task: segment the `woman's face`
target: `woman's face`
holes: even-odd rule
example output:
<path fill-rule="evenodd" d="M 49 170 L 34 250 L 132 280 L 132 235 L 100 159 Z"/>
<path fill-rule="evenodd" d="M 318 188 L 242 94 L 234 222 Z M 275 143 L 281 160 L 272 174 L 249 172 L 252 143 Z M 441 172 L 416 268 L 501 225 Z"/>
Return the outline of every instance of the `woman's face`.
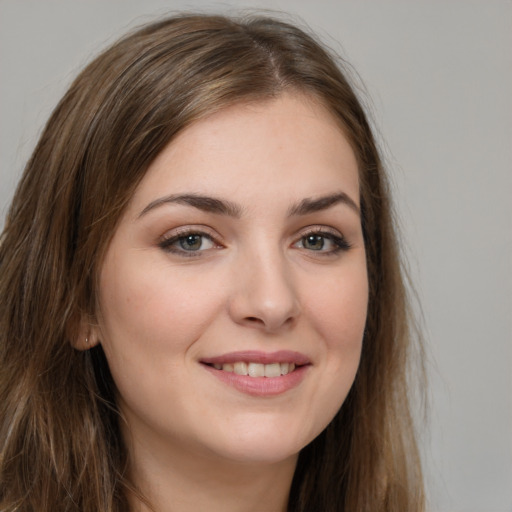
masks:
<path fill-rule="evenodd" d="M 358 366 L 366 315 L 368 292 L 365 253 L 359 211 L 359 186 L 356 159 L 341 130 L 324 108 L 300 95 L 285 95 L 268 102 L 230 107 L 190 126 L 160 153 L 139 185 L 113 237 L 101 270 L 99 295 L 100 315 L 96 336 L 103 347 L 117 388 L 120 408 L 133 441 L 143 449 L 170 453 L 186 453 L 242 462 L 268 462 L 290 460 L 325 428 L 342 404 L 352 384 Z"/>

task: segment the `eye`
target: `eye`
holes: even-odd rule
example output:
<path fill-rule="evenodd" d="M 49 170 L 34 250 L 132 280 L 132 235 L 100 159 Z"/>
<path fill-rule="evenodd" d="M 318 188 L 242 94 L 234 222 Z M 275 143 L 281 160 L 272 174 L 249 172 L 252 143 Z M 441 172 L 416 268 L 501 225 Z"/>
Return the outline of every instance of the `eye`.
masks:
<path fill-rule="evenodd" d="M 211 248 L 213 245 L 212 241 L 204 235 L 200 234 L 192 234 L 184 236 L 178 238 L 177 242 L 181 249 L 188 251 L 198 251 Z"/>
<path fill-rule="evenodd" d="M 301 240 L 302 247 L 306 249 L 312 250 L 319 251 L 323 250 L 326 243 L 331 242 L 324 237 L 324 236 L 316 234 L 309 234 L 311 235 L 304 236 Z"/>
<path fill-rule="evenodd" d="M 167 236 L 162 240 L 158 244 L 160 248 L 167 252 L 174 253 L 179 255 L 188 256 L 198 255 L 205 251 L 216 247 L 220 247 L 209 234 L 198 231 L 186 231 Z"/>
<path fill-rule="evenodd" d="M 310 231 L 299 239 L 294 245 L 294 247 L 324 254 L 333 254 L 350 249 L 350 245 L 342 235 L 324 231 Z"/>

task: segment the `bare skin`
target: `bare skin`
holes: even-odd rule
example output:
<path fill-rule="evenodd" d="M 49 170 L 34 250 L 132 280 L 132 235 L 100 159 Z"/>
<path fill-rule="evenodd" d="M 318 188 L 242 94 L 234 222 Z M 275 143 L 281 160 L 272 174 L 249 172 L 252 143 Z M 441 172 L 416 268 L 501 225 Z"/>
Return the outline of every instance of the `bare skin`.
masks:
<path fill-rule="evenodd" d="M 187 451 L 180 455 L 174 452 L 171 460 L 155 456 L 155 450 L 147 451 L 140 449 L 135 451 L 143 458 L 138 467 L 138 480 L 153 508 L 149 508 L 137 498 L 133 497 L 133 510 L 139 512 L 195 512 L 199 511 L 220 512 L 286 512 L 289 492 L 296 463 L 296 457 L 273 464 L 267 464 L 233 463 L 229 461 L 220 465 L 217 458 L 204 458 L 192 455 Z"/>

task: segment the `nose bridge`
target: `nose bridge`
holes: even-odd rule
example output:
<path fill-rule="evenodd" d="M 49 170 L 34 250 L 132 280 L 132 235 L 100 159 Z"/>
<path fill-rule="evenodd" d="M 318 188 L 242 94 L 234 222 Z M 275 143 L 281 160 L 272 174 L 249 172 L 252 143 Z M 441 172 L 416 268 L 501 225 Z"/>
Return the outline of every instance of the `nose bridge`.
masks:
<path fill-rule="evenodd" d="M 257 247 L 251 246 L 240 252 L 237 267 L 237 278 L 232 299 L 232 312 L 237 322 L 248 323 L 254 326 L 259 326 L 269 331 L 275 331 L 294 321 L 300 312 L 300 304 L 293 272 L 289 261 L 277 243 L 271 243 L 267 237 Z"/>

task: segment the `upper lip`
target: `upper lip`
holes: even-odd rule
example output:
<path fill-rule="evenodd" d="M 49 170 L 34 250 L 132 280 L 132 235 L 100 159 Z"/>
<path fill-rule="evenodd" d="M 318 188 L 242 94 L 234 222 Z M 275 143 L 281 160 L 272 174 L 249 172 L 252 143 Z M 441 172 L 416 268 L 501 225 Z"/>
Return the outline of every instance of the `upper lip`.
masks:
<path fill-rule="evenodd" d="M 237 362 L 249 362 L 265 364 L 278 363 L 293 363 L 298 366 L 310 364 L 309 358 L 305 355 L 298 352 L 286 350 L 282 350 L 280 351 L 271 352 L 253 351 L 239 351 L 227 353 L 212 357 L 202 358 L 199 362 L 206 364 L 233 364 Z"/>

